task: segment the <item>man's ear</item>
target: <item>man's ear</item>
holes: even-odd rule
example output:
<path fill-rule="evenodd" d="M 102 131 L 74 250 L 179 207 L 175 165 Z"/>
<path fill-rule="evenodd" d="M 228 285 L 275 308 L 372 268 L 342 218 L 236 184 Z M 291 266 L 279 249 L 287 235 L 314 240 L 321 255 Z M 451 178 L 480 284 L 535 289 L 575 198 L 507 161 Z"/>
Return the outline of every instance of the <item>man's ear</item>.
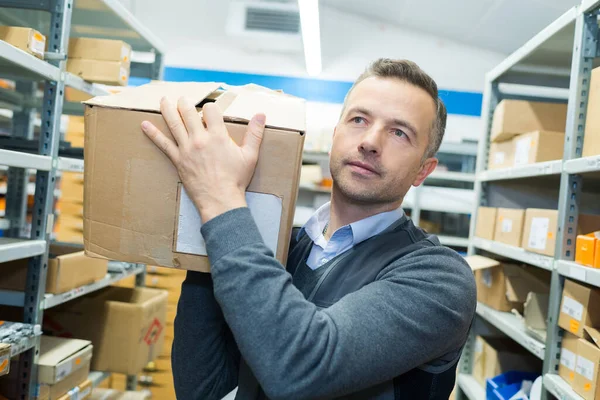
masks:
<path fill-rule="evenodd" d="M 438 164 L 438 159 L 433 157 L 426 159 L 421 166 L 419 171 L 412 185 L 416 187 L 422 184 L 425 179 L 434 171 Z"/>

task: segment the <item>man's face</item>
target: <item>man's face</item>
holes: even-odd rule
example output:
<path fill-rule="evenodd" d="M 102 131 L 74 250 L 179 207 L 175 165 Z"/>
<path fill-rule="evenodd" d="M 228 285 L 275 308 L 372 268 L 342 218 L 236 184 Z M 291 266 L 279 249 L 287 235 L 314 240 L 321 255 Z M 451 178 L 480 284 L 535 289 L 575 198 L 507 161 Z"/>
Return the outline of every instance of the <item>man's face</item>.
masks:
<path fill-rule="evenodd" d="M 436 116 L 436 105 L 427 92 L 420 88 L 411 84 L 397 79 L 370 77 L 357 84 L 348 97 L 344 111 L 334 133 L 330 162 L 330 167 L 335 189 L 351 203 L 373 205 L 400 202 L 412 184 L 418 186 L 435 167 L 438 163 L 435 158 L 423 159 L 430 141 L 431 130 Z"/>

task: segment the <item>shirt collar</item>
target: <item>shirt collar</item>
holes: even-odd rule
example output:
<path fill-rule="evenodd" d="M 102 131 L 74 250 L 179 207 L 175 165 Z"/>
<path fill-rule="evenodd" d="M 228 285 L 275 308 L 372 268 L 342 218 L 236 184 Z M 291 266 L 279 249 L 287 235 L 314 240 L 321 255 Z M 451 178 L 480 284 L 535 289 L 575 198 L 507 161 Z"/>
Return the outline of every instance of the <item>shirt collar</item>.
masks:
<path fill-rule="evenodd" d="M 353 246 L 380 233 L 390 226 L 404 215 L 402 208 L 377 214 L 363 219 L 350 224 L 353 240 Z M 317 242 L 330 219 L 330 201 L 322 206 L 313 214 L 302 228 L 298 234 L 297 238 L 298 240 L 305 231 L 313 242 Z"/>

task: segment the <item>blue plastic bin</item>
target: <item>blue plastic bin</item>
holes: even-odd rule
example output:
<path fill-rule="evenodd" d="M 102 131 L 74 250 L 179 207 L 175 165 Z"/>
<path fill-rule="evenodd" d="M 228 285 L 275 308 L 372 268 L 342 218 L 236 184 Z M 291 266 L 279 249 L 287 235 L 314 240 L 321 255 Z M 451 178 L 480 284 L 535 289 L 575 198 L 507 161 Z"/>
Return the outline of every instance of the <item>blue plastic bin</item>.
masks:
<path fill-rule="evenodd" d="M 527 380 L 532 382 L 540 376 L 540 374 L 527 372 L 514 371 L 510 371 L 489 379 L 486 382 L 486 400 L 508 400 L 520 390 L 523 381 Z"/>

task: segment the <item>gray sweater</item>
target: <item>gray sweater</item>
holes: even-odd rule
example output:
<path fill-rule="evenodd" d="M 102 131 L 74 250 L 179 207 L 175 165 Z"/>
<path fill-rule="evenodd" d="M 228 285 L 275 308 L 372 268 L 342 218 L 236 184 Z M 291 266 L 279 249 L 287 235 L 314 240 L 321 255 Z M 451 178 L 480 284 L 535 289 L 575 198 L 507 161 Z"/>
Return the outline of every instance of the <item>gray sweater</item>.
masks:
<path fill-rule="evenodd" d="M 292 277 L 264 245 L 248 208 L 240 208 L 216 217 L 202 227 L 212 268 L 211 275 L 189 272 L 183 286 L 176 319 L 172 360 L 176 390 L 179 399 L 220 399 L 238 384 L 240 364 L 243 360 L 268 397 L 274 399 L 332 398 L 346 395 L 392 379 L 414 369 L 443 368 L 450 363 L 454 365 L 467 336 L 475 312 L 476 294 L 472 273 L 462 258 L 452 250 L 439 246 L 421 248 L 404 255 L 383 269 L 375 281 L 341 298 L 329 307 L 322 308 L 307 300 L 301 289 L 295 286 Z"/>

